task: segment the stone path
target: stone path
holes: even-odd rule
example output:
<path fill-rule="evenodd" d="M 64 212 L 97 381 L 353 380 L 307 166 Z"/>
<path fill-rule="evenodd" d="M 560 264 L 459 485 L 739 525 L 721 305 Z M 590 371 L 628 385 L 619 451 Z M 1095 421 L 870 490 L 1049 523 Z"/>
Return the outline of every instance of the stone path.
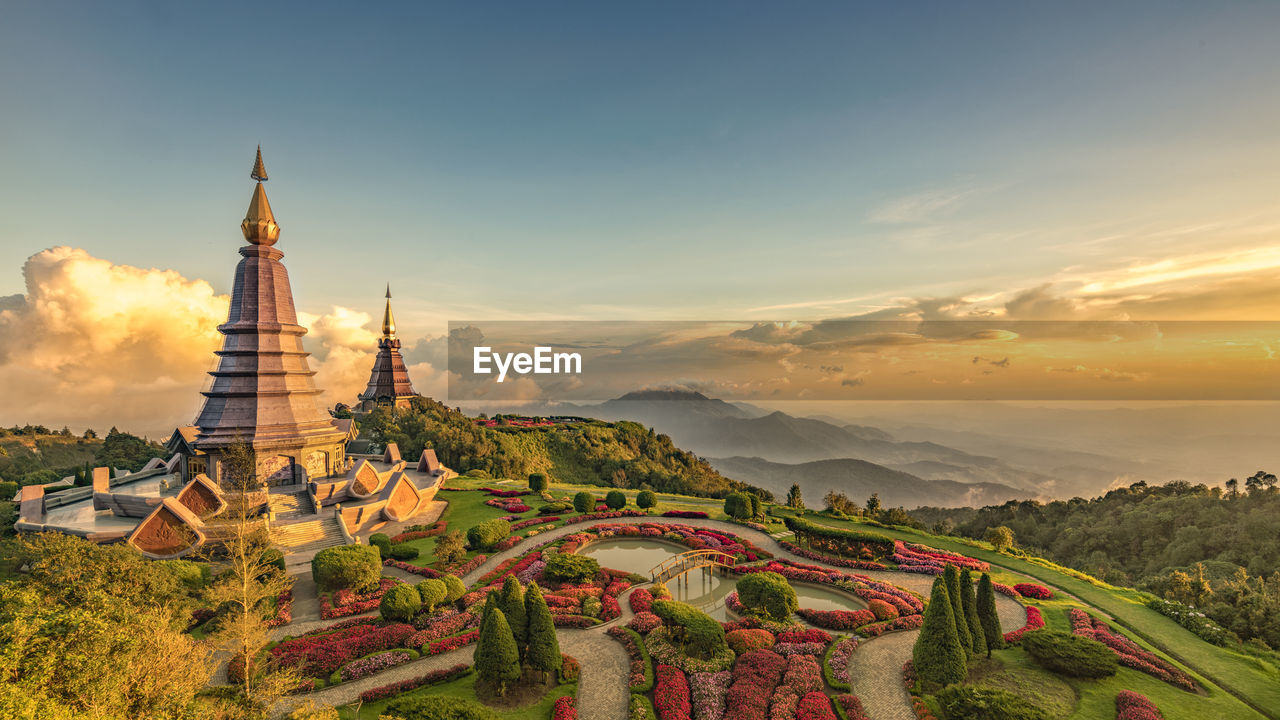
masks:
<path fill-rule="evenodd" d="M 580 717 L 627 719 L 629 659 L 621 644 L 603 633 L 608 627 L 627 622 L 631 616 L 626 594 L 619 598 L 623 615 L 614 621 L 589 629 L 558 629 L 562 652 L 580 659 L 582 670 L 577 697 Z M 901 666 L 909 660 L 918 631 L 901 631 L 863 642 L 851 657 L 849 669 L 854 692 L 862 699 L 869 717 L 879 720 L 912 720 L 916 717 L 901 681 Z M 935 576 L 893 571 L 860 571 L 789 555 L 769 533 L 709 519 L 691 518 L 664 518 L 647 516 L 610 519 L 562 526 L 489 557 L 484 564 L 461 578 L 469 587 L 503 561 L 521 555 L 544 544 L 598 523 L 637 524 L 648 522 L 669 522 L 732 532 L 779 557 L 847 573 L 856 573 L 894 584 L 928 596 Z M 474 648 L 470 646 L 443 654 L 422 658 L 374 676 L 324 689 L 290 701 L 298 705 L 308 700 L 325 705 L 338 706 L 355 702 L 362 691 L 462 663 L 470 664 Z M 319 603 L 308 573 L 295 579 L 294 622 L 277 630 L 273 636 L 296 635 L 336 621 L 319 619 Z M 1002 627 L 1008 632 L 1025 624 L 1024 606 L 1010 598 L 996 594 L 997 608 Z M 387 567 L 383 572 L 414 584 L 422 577 Z"/>

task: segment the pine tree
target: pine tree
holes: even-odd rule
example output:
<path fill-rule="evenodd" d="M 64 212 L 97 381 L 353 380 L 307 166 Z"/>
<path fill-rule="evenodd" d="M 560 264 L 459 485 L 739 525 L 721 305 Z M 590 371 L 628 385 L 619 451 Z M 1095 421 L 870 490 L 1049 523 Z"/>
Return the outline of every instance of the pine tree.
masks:
<path fill-rule="evenodd" d="M 946 565 L 944 578 L 951 601 L 953 617 L 955 618 L 957 634 L 962 647 L 969 653 L 974 645 L 964 611 L 959 578 L 959 569 L 954 565 Z"/>
<path fill-rule="evenodd" d="M 473 657 L 474 666 L 480 679 L 497 684 L 499 696 L 505 694 L 507 683 L 520 679 L 521 671 L 517 646 L 505 617 L 498 605 L 496 593 L 491 592 L 482 617 L 478 641 Z"/>
<path fill-rule="evenodd" d="M 546 673 L 558 671 L 563 663 L 555 628 L 551 614 L 540 589 L 536 583 L 530 583 L 525 593 L 525 609 L 528 627 L 528 646 L 525 659 L 533 669 Z"/>
<path fill-rule="evenodd" d="M 805 509 L 801 488 L 797 483 L 793 483 L 790 487 L 787 497 L 787 505 L 794 509 L 801 510 Z"/>
<path fill-rule="evenodd" d="M 996 608 L 994 590 L 989 573 L 983 573 L 978 584 L 976 603 L 977 615 L 983 630 L 987 646 L 987 656 L 990 657 L 991 651 L 1004 647 L 1003 633 Z"/>
<path fill-rule="evenodd" d="M 925 611 L 921 630 L 913 650 L 913 662 L 918 677 L 927 684 L 940 686 L 962 681 L 967 676 L 966 653 L 958 637 L 947 584 L 943 578 L 937 578 L 934 582 L 929 603 Z"/>
<path fill-rule="evenodd" d="M 977 613 L 975 592 L 970 569 L 965 569 L 960 573 L 959 580 L 964 616 L 967 623 L 972 644 L 972 651 L 976 654 L 981 654 L 987 652 L 987 645 L 984 632 Z"/>
<path fill-rule="evenodd" d="M 518 649 L 519 656 L 523 660 L 526 656 L 528 645 L 528 637 L 527 614 L 525 608 L 525 601 L 524 590 L 518 579 L 509 574 L 505 579 L 499 600 L 500 606 L 508 622 Z"/>

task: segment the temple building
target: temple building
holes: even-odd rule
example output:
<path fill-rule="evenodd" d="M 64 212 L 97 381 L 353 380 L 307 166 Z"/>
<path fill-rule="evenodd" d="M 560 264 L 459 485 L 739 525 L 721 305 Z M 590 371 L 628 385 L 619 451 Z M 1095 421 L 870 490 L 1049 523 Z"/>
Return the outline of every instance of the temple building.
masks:
<path fill-rule="evenodd" d="M 333 425 L 331 416 L 317 404 L 319 394 L 301 340 L 308 330 L 298 323 L 287 271 L 280 261 L 284 254 L 275 247 L 280 233 L 262 184 L 268 179 L 259 147 L 251 177 L 257 181 L 241 231 L 248 245 L 238 249 L 243 258 L 236 267 L 228 320 L 217 328 L 224 337 L 217 368 L 195 424 L 198 432 L 193 446 L 207 457 L 207 471 L 214 482 L 224 482 L 221 457 L 229 445 L 241 442 L 251 447 L 256 460 L 256 478 L 270 485 L 299 484 L 311 478 L 322 478 L 345 471 L 345 434 Z"/>
<path fill-rule="evenodd" d="M 274 248 L 280 233 L 262 184 L 267 178 L 259 148 L 251 176 L 257 182 L 241 230 L 248 245 L 240 248 L 227 322 L 217 327 L 223 338 L 216 369 L 195 424 L 176 429 L 166 444 L 170 459 L 154 458 L 136 473 L 95 467 L 91 487 L 73 487 L 64 482 L 22 487 L 15 529 L 26 532 L 53 531 L 76 535 L 101 543 L 125 542 L 156 560 L 182 557 L 205 545 L 217 546 L 225 535 L 224 512 L 242 493 L 285 554 L 287 566 L 300 570 L 319 548 L 355 542 L 355 535 L 405 522 L 426 511 L 445 480 L 457 474 L 440 463 L 432 449 L 423 449 L 416 461 L 404 460 L 394 442 L 375 455 L 347 455 L 347 445 L 359 434 L 355 420 L 334 418 L 317 404 L 319 393 L 301 341 L 307 330 L 299 325 L 282 252 Z M 396 403 L 414 394 L 399 349 L 388 295 L 378 356 L 368 389 L 374 402 Z M 233 477 L 227 451 L 243 443 L 252 459 L 253 477 Z"/>
<path fill-rule="evenodd" d="M 382 325 L 382 335 L 378 344 L 378 351 L 366 390 L 358 396 L 358 409 L 365 413 L 380 405 L 389 405 L 397 407 L 408 405 L 411 398 L 417 395 L 412 386 L 405 363 L 400 351 L 401 342 L 395 335 L 396 328 L 391 305 L 391 292 L 388 284 L 386 295 L 386 303 Z"/>

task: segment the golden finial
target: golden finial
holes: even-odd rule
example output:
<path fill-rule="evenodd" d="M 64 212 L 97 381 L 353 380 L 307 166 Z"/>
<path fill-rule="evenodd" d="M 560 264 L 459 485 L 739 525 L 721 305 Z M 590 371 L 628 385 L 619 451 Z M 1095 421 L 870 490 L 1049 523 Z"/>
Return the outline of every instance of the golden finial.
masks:
<path fill-rule="evenodd" d="M 268 179 L 263 164 L 259 145 L 254 168 L 251 176 L 257 181 L 248 211 L 241 225 L 244 237 L 250 244 L 272 246 L 278 240 L 280 229 L 274 218 L 262 182 Z"/>
<path fill-rule="evenodd" d="M 386 304 L 382 326 L 383 336 L 387 339 L 395 338 L 395 322 L 392 312 L 390 300 L 391 296 L 388 283 L 386 295 Z"/>
<path fill-rule="evenodd" d="M 251 177 L 259 182 L 269 180 L 263 163 L 260 145 L 258 145 L 256 159 L 254 166 L 251 172 Z"/>

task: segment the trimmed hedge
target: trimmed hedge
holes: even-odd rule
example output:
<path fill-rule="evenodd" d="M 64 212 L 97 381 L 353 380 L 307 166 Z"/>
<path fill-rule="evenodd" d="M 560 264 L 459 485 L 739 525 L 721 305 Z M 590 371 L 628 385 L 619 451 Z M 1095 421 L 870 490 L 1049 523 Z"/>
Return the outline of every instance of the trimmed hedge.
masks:
<path fill-rule="evenodd" d="M 946 718 L 963 718 L 967 720 L 1050 720 L 1050 715 L 1046 710 L 1017 695 L 994 688 L 975 686 L 951 685 L 939 692 L 936 697 Z"/>
<path fill-rule="evenodd" d="M 511 528 L 510 523 L 499 518 L 495 518 L 477 524 L 468 529 L 467 534 L 468 545 L 474 549 L 487 550 L 496 545 L 511 534 Z"/>
<path fill-rule="evenodd" d="M 561 581 L 585 581 L 594 578 L 600 569 L 598 560 L 582 555 L 559 553 L 547 560 L 542 574 L 549 579 Z"/>
<path fill-rule="evenodd" d="M 1053 672 L 1074 677 L 1089 678 L 1100 678 L 1115 675 L 1119 666 L 1117 656 L 1109 647 L 1094 639 L 1056 630 L 1042 629 L 1026 633 L 1022 638 L 1022 644 L 1027 653 L 1040 665 Z"/>
<path fill-rule="evenodd" d="M 358 591 L 368 590 L 377 586 L 381 573 L 382 561 L 377 547 L 366 545 L 345 545 L 320 550 L 311 561 L 313 579 L 322 591 L 331 591 L 348 588 Z"/>
<path fill-rule="evenodd" d="M 786 527 L 796 535 L 808 541 L 819 540 L 822 548 L 841 554 L 857 556 L 861 548 L 865 548 L 878 556 L 893 554 L 894 542 L 890 537 L 869 531 L 854 529 L 841 529 L 813 523 L 801 517 L 788 516 L 783 519 Z"/>
<path fill-rule="evenodd" d="M 723 627 L 720 623 L 696 608 L 685 603 L 668 600 L 658 600 L 653 603 L 653 612 L 662 619 L 665 627 L 672 640 L 682 645 L 687 654 L 700 658 L 711 658 L 727 647 Z"/>
<path fill-rule="evenodd" d="M 737 581 L 738 598 L 751 614 L 764 616 L 775 621 L 786 621 L 798 608 L 798 600 L 794 590 L 786 579 L 780 574 L 768 571 L 749 574 Z"/>

